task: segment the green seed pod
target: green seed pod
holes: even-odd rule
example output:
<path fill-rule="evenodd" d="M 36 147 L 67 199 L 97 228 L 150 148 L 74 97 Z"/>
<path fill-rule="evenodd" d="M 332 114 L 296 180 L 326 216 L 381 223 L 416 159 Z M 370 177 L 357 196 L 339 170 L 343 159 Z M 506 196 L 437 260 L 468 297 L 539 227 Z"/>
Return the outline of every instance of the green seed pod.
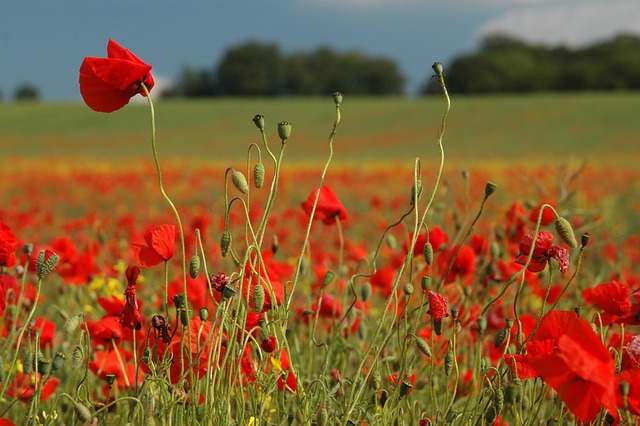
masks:
<path fill-rule="evenodd" d="M 487 318 L 482 316 L 481 316 L 477 318 L 477 324 L 478 332 L 482 334 L 485 332 L 487 325 Z"/>
<path fill-rule="evenodd" d="M 73 352 L 72 356 L 71 367 L 73 369 L 78 369 L 83 365 L 84 359 L 84 353 L 83 349 L 81 345 L 76 345 Z"/>
<path fill-rule="evenodd" d="M 196 279 L 198 277 L 200 268 L 200 258 L 198 254 L 194 254 L 191 259 L 189 265 L 189 274 L 192 279 Z"/>
<path fill-rule="evenodd" d="M 326 271 L 326 272 L 323 279 L 322 286 L 325 287 L 329 285 L 335 278 L 335 273 L 331 271 Z"/>
<path fill-rule="evenodd" d="M 38 359 L 37 363 L 38 368 L 38 372 L 44 375 L 48 374 L 51 370 L 52 359 L 48 357 L 44 356 L 39 356 Z"/>
<path fill-rule="evenodd" d="M 577 248 L 577 243 L 572 226 L 571 225 L 568 220 L 563 217 L 558 217 L 555 222 L 555 227 L 558 234 L 561 238 L 569 247 L 573 248 Z"/>
<path fill-rule="evenodd" d="M 89 408 L 85 405 L 79 402 L 76 402 L 75 405 L 74 410 L 76 415 L 81 422 L 88 423 L 92 418 L 92 414 Z"/>
<path fill-rule="evenodd" d="M 435 321 L 434 319 L 433 324 L 433 329 L 436 335 L 439 336 L 442 334 L 442 320 Z"/>
<path fill-rule="evenodd" d="M 434 256 L 434 252 L 432 244 L 428 242 L 424 244 L 423 250 L 424 258 L 427 265 L 431 265 L 433 261 Z"/>
<path fill-rule="evenodd" d="M 179 314 L 180 312 L 180 317 L 181 323 L 183 327 L 187 327 L 188 326 L 190 321 L 188 309 L 180 309 Z"/>
<path fill-rule="evenodd" d="M 432 68 L 437 75 L 439 76 L 443 75 L 443 68 L 441 62 L 434 62 L 434 65 L 433 63 Z"/>
<path fill-rule="evenodd" d="M 54 372 L 60 369 L 63 365 L 66 359 L 66 355 L 64 353 L 60 352 L 56 352 L 56 353 L 53 359 L 51 367 L 51 371 Z"/>
<path fill-rule="evenodd" d="M 489 425 L 493 425 L 496 419 L 498 414 L 496 408 L 492 405 L 486 409 L 486 410 L 484 414 L 486 424 Z"/>
<path fill-rule="evenodd" d="M 487 182 L 485 188 L 485 198 L 487 198 L 492 195 L 495 191 L 497 187 L 497 186 L 495 183 L 491 182 Z"/>
<path fill-rule="evenodd" d="M 372 390 L 376 391 L 380 390 L 381 386 L 382 380 L 380 372 L 376 369 L 374 369 L 372 373 L 370 382 Z"/>
<path fill-rule="evenodd" d="M 423 291 L 427 291 L 431 285 L 432 279 L 430 276 L 426 275 L 422 277 L 421 282 L 421 287 Z"/>
<path fill-rule="evenodd" d="M 222 235 L 220 244 L 222 256 L 225 257 L 227 256 L 230 250 L 232 242 L 232 235 L 230 231 L 226 230 L 225 230 Z"/>
<path fill-rule="evenodd" d="M 448 376 L 450 375 L 453 369 L 454 361 L 454 356 L 455 356 L 453 351 L 450 347 L 445 356 L 444 363 L 444 367 L 445 375 Z"/>
<path fill-rule="evenodd" d="M 506 341 L 508 336 L 509 331 L 506 327 L 499 330 L 499 331 L 496 335 L 494 341 L 494 347 L 497 348 L 501 347 Z"/>
<path fill-rule="evenodd" d="M 412 186 L 411 190 L 411 194 L 410 205 L 413 206 L 417 198 L 418 201 L 419 200 L 421 196 L 423 189 L 423 184 L 421 180 L 417 180 Z"/>
<path fill-rule="evenodd" d="M 23 365 L 23 372 L 27 374 L 31 374 L 33 372 L 34 360 L 34 355 L 32 351 L 28 350 L 23 353 L 22 360 L 21 358 Z"/>
<path fill-rule="evenodd" d="M 262 284 L 258 283 L 255 287 L 253 291 L 252 297 L 253 301 L 253 310 L 258 313 L 262 311 L 265 301 L 265 290 Z"/>
<path fill-rule="evenodd" d="M 285 121 L 283 121 L 278 123 L 277 128 L 280 139 L 284 142 L 290 137 L 292 128 L 291 124 Z"/>
<path fill-rule="evenodd" d="M 38 278 L 42 279 L 48 275 L 55 267 L 58 263 L 60 259 L 58 255 L 48 250 L 41 250 L 38 255 L 36 262 L 36 270 Z"/>
<path fill-rule="evenodd" d="M 179 293 L 174 295 L 172 301 L 173 299 L 174 304 L 177 309 L 184 309 L 186 306 L 186 301 L 185 296 L 183 293 Z"/>
<path fill-rule="evenodd" d="M 248 194 L 249 188 L 245 175 L 241 172 L 232 168 L 232 182 L 235 187 L 239 191 L 244 194 Z"/>
<path fill-rule="evenodd" d="M 78 329 L 79 325 L 83 318 L 83 314 L 77 314 L 72 316 L 64 322 L 63 330 L 67 333 L 71 333 Z"/>
<path fill-rule="evenodd" d="M 501 414 L 503 410 L 504 406 L 504 393 L 501 388 L 497 388 L 495 391 L 494 396 L 494 405 L 498 414 Z"/>
<path fill-rule="evenodd" d="M 367 281 L 368 282 L 365 282 L 361 289 L 361 298 L 364 302 L 368 301 L 372 294 L 372 287 L 371 283 Z"/>
<path fill-rule="evenodd" d="M 406 396 L 413 387 L 413 386 L 409 381 L 405 380 L 403 380 L 400 385 L 400 398 Z"/>
<path fill-rule="evenodd" d="M 254 186 L 259 189 L 263 186 L 265 177 L 265 167 L 263 163 L 259 161 L 254 167 L 253 176 L 254 174 Z"/>
<path fill-rule="evenodd" d="M 432 357 L 432 353 L 431 349 L 428 344 L 424 339 L 418 337 L 417 336 L 415 340 L 417 346 L 422 353 L 429 357 Z"/>
<path fill-rule="evenodd" d="M 590 234 L 587 233 L 583 233 L 581 237 L 581 245 L 583 248 L 587 246 L 591 238 Z"/>
<path fill-rule="evenodd" d="M 413 294 L 414 290 L 414 288 L 412 284 L 410 283 L 406 283 L 403 287 L 403 291 L 406 296 L 410 296 Z"/>
<path fill-rule="evenodd" d="M 265 127 L 265 123 L 264 116 L 259 114 L 256 114 L 252 120 L 256 126 L 259 130 L 263 131 Z"/>
<path fill-rule="evenodd" d="M 343 97 L 342 93 L 338 91 L 337 91 L 332 94 L 334 102 L 336 105 L 340 105 L 342 101 Z"/>
<path fill-rule="evenodd" d="M 203 307 L 199 309 L 199 316 L 202 322 L 204 322 L 208 320 L 209 316 L 209 310 L 205 307 Z"/>

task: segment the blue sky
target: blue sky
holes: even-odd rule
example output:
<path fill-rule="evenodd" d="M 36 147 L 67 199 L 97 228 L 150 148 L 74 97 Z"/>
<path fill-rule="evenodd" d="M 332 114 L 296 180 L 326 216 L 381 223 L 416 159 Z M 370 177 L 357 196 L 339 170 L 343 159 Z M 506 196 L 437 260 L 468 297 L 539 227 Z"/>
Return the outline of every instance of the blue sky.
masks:
<path fill-rule="evenodd" d="M 80 101 L 77 83 L 79 65 L 85 56 L 105 56 L 107 40 L 112 38 L 151 64 L 157 81 L 177 77 L 183 65 L 212 68 L 228 47 L 249 40 L 276 42 L 285 53 L 327 45 L 339 51 L 358 49 L 370 55 L 390 57 L 397 62 L 408 79 L 407 90 L 413 93 L 431 73 L 430 65 L 437 60 L 445 63 L 457 54 L 474 49 L 483 34 L 497 31 L 509 33 L 533 42 L 578 46 L 611 36 L 622 31 L 640 34 L 640 0 L 250 0 L 135 0 L 2 0 L 0 7 L 0 90 L 5 101 L 11 98 L 16 87 L 23 82 L 35 84 L 45 100 Z"/>

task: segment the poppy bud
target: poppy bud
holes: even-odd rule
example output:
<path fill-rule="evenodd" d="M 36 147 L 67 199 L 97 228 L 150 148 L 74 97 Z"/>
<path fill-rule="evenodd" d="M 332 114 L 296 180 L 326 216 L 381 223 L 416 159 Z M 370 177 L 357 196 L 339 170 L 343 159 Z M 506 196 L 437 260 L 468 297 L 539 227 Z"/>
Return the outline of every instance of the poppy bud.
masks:
<path fill-rule="evenodd" d="M 83 314 L 77 314 L 67 319 L 68 320 L 64 323 L 63 330 L 67 333 L 72 333 L 78 328 L 83 317 Z"/>
<path fill-rule="evenodd" d="M 372 373 L 370 383 L 371 387 L 374 391 L 378 391 L 381 387 L 381 384 L 382 380 L 380 372 L 376 369 L 374 369 Z"/>
<path fill-rule="evenodd" d="M 431 349 L 425 340 L 421 338 L 417 337 L 416 340 L 416 344 L 420 351 L 424 354 L 429 357 L 432 357 L 432 353 Z"/>
<path fill-rule="evenodd" d="M 362 301 L 366 302 L 371 297 L 372 293 L 372 287 L 371 283 L 367 281 L 368 282 L 365 282 L 361 290 L 361 297 Z"/>
<path fill-rule="evenodd" d="M 411 194 L 410 205 L 413 206 L 417 198 L 418 201 L 419 200 L 421 196 L 423 188 L 423 184 L 421 180 L 416 180 L 412 186 L 411 190 Z"/>
<path fill-rule="evenodd" d="M 220 244 L 222 257 L 226 257 L 227 256 L 230 250 L 232 241 L 232 235 L 230 231 L 226 230 L 225 230 L 222 235 Z"/>
<path fill-rule="evenodd" d="M 264 116 L 259 114 L 256 114 L 252 120 L 256 126 L 260 131 L 263 131 L 265 127 L 265 123 Z"/>
<path fill-rule="evenodd" d="M 328 420 L 329 416 L 328 411 L 325 404 L 322 404 L 322 405 L 318 411 L 316 419 L 316 422 L 318 426 L 327 426 L 328 424 Z"/>
<path fill-rule="evenodd" d="M 33 250 L 33 243 L 27 243 L 23 248 L 23 253 L 27 255 L 29 258 L 32 254 Z"/>
<path fill-rule="evenodd" d="M 78 369 L 83 365 L 84 359 L 84 352 L 80 344 L 75 346 L 72 356 L 71 367 L 73 369 Z"/>
<path fill-rule="evenodd" d="M 189 265 L 189 274 L 192 279 L 196 279 L 198 276 L 200 268 L 200 258 L 198 254 L 194 254 L 191 259 Z"/>
<path fill-rule="evenodd" d="M 84 423 L 88 423 L 92 419 L 92 415 L 90 409 L 85 405 L 83 403 L 77 402 L 76 404 L 75 402 L 74 410 L 76 415 L 80 421 Z"/>
<path fill-rule="evenodd" d="M 233 184 L 241 193 L 246 194 L 249 192 L 249 187 L 246 178 L 243 173 L 237 170 L 233 169 L 232 170 L 232 182 Z"/>
<path fill-rule="evenodd" d="M 487 198 L 494 193 L 497 187 L 497 186 L 495 183 L 491 182 L 487 182 L 485 188 L 485 198 Z"/>
<path fill-rule="evenodd" d="M 494 341 L 494 347 L 497 348 L 501 347 L 506 341 L 507 339 L 509 330 L 505 327 L 500 330 L 499 331 L 496 335 Z"/>
<path fill-rule="evenodd" d="M 479 333 L 483 334 L 485 332 L 487 325 L 487 318 L 482 316 L 481 316 L 477 318 L 477 325 Z"/>
<path fill-rule="evenodd" d="M 456 306 L 450 308 L 450 312 L 452 319 L 457 320 L 457 319 L 459 315 L 460 308 Z"/>
<path fill-rule="evenodd" d="M 493 241 L 490 243 L 489 250 L 490 256 L 492 261 L 495 261 L 499 259 L 500 255 L 500 250 L 501 252 L 500 246 L 497 241 Z"/>
<path fill-rule="evenodd" d="M 185 297 L 184 294 L 180 293 L 175 295 L 174 294 L 173 299 L 172 299 L 177 309 L 184 309 L 186 305 L 185 301 Z"/>
<path fill-rule="evenodd" d="M 202 322 L 204 322 L 208 320 L 209 316 L 209 310 L 205 307 L 203 307 L 199 309 L 199 316 Z"/>
<path fill-rule="evenodd" d="M 586 233 L 583 233 L 581 237 L 581 245 L 583 248 L 587 246 L 591 238 L 590 234 Z"/>
<path fill-rule="evenodd" d="M 433 329 L 436 335 L 439 336 L 442 334 L 442 320 L 434 320 L 433 323 Z"/>
<path fill-rule="evenodd" d="M 259 189 L 263 186 L 265 177 L 265 167 L 263 163 L 259 161 L 254 167 L 254 186 Z"/>
<path fill-rule="evenodd" d="M 66 359 L 66 355 L 64 353 L 60 352 L 56 352 L 56 353 L 53 359 L 51 367 L 51 371 L 54 372 L 60 369 L 63 365 Z"/>
<path fill-rule="evenodd" d="M 555 219 L 555 227 L 558 234 L 561 238 L 569 247 L 573 248 L 577 248 L 577 242 L 575 238 L 574 232 L 571 225 L 568 220 L 560 216 Z"/>
<path fill-rule="evenodd" d="M 283 122 L 279 122 L 277 128 L 280 139 L 284 142 L 290 137 L 292 128 L 291 124 L 285 121 L 281 121 Z"/>
<path fill-rule="evenodd" d="M 433 261 L 434 253 L 432 244 L 430 242 L 426 242 L 423 248 L 423 254 L 427 265 L 431 265 Z"/>
<path fill-rule="evenodd" d="M 406 296 L 409 296 L 413 294 L 414 290 L 414 288 L 412 284 L 410 283 L 406 283 L 403 287 L 403 291 Z"/>
<path fill-rule="evenodd" d="M 341 104 L 343 97 L 342 93 L 338 91 L 334 92 L 332 96 L 333 96 L 334 103 L 338 106 Z"/>
<path fill-rule="evenodd" d="M 444 361 L 444 367 L 445 375 L 448 376 L 450 375 L 453 369 L 454 358 L 454 354 L 453 349 L 449 348 L 445 356 Z"/>
<path fill-rule="evenodd" d="M 38 278 L 42 279 L 48 275 L 55 267 L 58 263 L 59 259 L 59 255 L 56 254 L 49 250 L 41 250 L 38 255 L 36 262 L 36 270 Z"/>
<path fill-rule="evenodd" d="M 252 296 L 253 300 L 253 308 L 255 312 L 261 312 L 264 306 L 265 300 L 265 291 L 263 286 L 259 282 L 254 288 Z"/>
<path fill-rule="evenodd" d="M 335 278 L 335 273 L 334 273 L 331 271 L 327 271 L 324 276 L 322 284 L 323 288 L 324 287 L 328 286 Z"/>
<path fill-rule="evenodd" d="M 181 323 L 183 327 L 187 327 L 189 325 L 190 317 L 189 319 L 189 314 L 187 309 L 180 309 L 180 317 Z"/>
<path fill-rule="evenodd" d="M 520 389 L 518 385 L 514 382 L 513 384 L 509 384 L 509 385 L 505 387 L 504 394 L 504 400 L 508 403 L 512 404 L 517 403 L 520 398 Z"/>
<path fill-rule="evenodd" d="M 504 406 L 504 393 L 501 388 L 497 388 L 494 394 L 494 405 L 498 414 L 501 414 L 503 410 Z"/>
<path fill-rule="evenodd" d="M 432 68 L 437 75 L 440 76 L 443 74 L 443 68 L 441 62 L 434 62 L 432 66 Z"/>
<path fill-rule="evenodd" d="M 620 393 L 623 397 L 627 397 L 629 394 L 630 389 L 630 385 L 628 382 L 624 381 L 620 381 L 619 383 L 619 387 Z"/>

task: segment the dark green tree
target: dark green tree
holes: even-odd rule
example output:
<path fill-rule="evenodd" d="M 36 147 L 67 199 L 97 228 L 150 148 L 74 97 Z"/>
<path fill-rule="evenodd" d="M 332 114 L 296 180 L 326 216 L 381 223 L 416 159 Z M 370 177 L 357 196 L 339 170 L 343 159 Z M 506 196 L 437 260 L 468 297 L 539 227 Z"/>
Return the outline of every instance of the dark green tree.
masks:
<path fill-rule="evenodd" d="M 39 92 L 36 86 L 32 84 L 27 83 L 23 83 L 17 87 L 14 93 L 14 101 L 37 101 L 39 98 Z"/>

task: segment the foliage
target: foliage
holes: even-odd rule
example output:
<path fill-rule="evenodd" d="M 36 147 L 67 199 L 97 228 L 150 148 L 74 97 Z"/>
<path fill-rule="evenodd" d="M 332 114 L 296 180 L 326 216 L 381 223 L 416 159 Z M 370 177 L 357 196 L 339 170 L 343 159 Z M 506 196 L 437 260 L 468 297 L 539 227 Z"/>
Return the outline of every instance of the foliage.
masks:
<path fill-rule="evenodd" d="M 35 101 L 39 99 L 39 91 L 35 85 L 27 83 L 23 83 L 16 88 L 14 94 L 14 100 L 19 101 Z"/>

